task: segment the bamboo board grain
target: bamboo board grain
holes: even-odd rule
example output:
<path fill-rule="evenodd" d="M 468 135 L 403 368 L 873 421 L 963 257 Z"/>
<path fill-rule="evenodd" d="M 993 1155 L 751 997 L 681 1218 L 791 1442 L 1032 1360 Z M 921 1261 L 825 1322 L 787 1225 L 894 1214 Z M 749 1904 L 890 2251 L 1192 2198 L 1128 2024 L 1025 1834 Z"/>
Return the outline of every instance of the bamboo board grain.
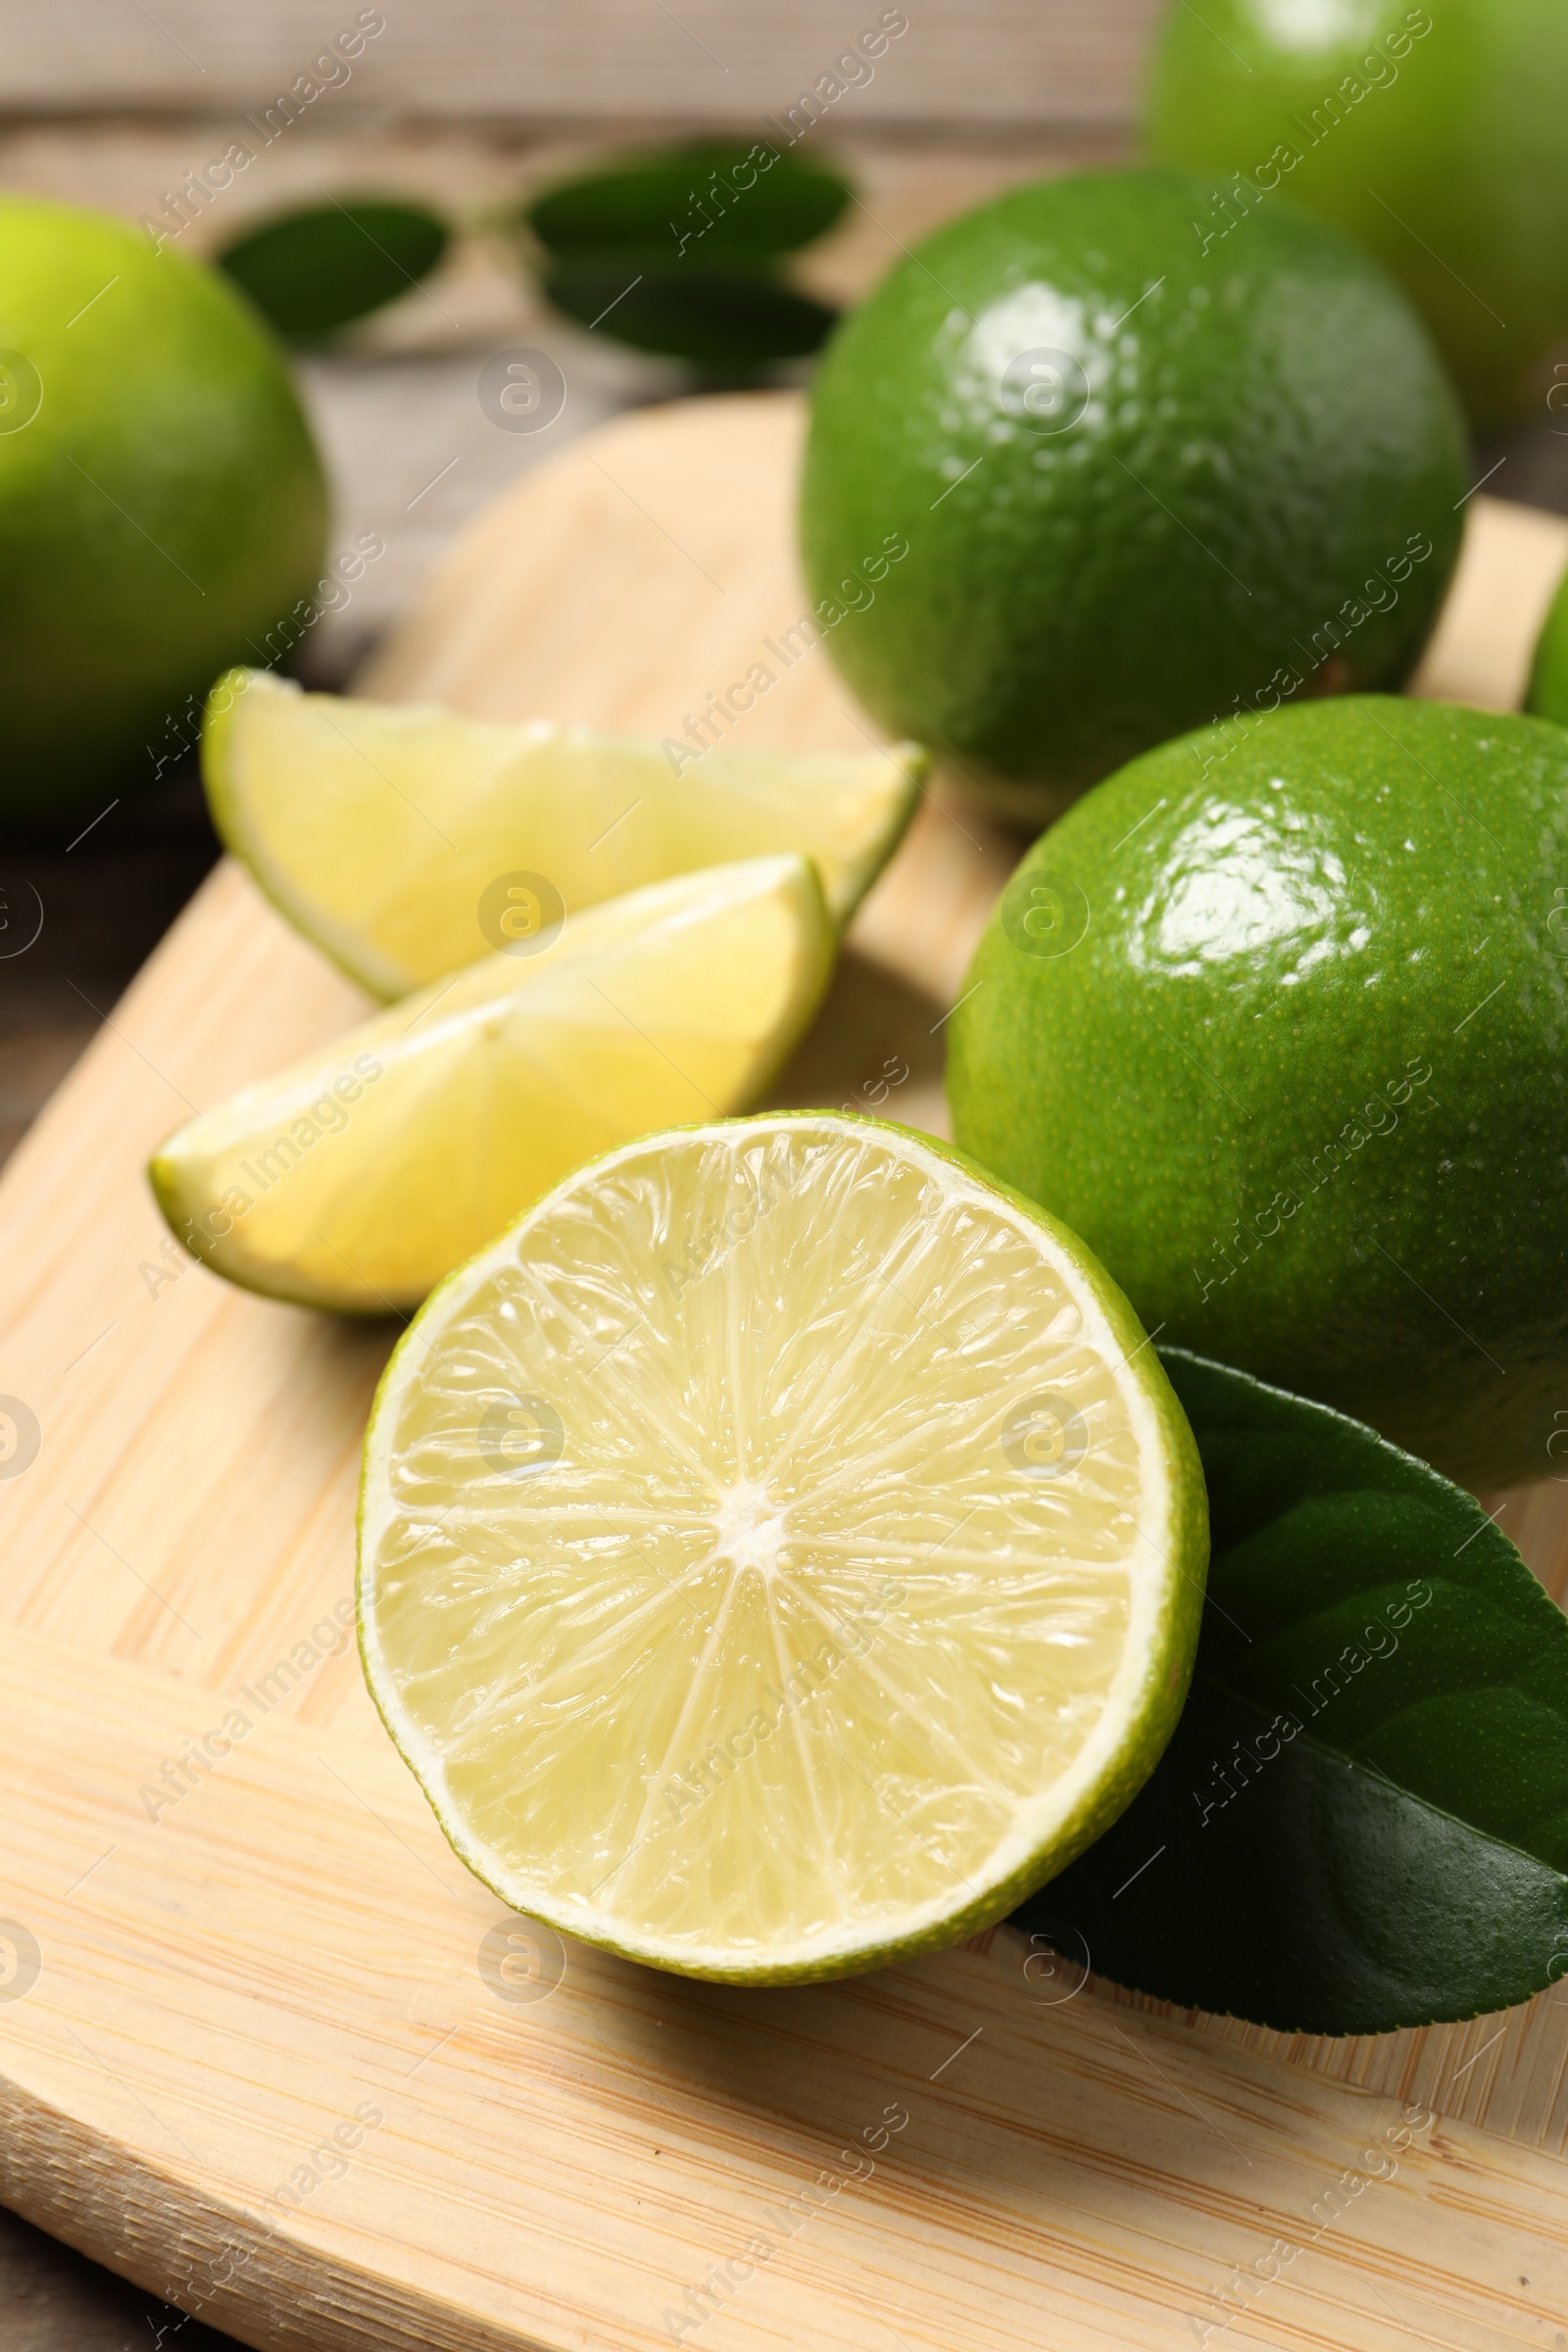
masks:
<path fill-rule="evenodd" d="M 533 2003 L 496 1997 L 479 1947 L 506 1917 L 455 1860 L 370 1713 L 340 1621 L 349 1593 L 359 1430 L 388 1338 L 243 1297 L 170 1254 L 138 1168 L 183 1112 L 343 1027 L 361 1003 L 225 866 L 178 923 L 0 1184 L 1 1389 L 37 1415 L 42 1449 L 24 1474 L 1 1480 L 0 2197 L 73 2243 L 250 2344 L 318 2352 L 640 2352 L 699 2333 L 706 2352 L 1000 2352 L 1190 2344 L 1197 2325 L 1252 2344 L 1388 2352 L 1423 2339 L 1452 2352 L 1568 2346 L 1568 1994 L 1459 2027 L 1340 2042 L 1274 2035 L 1052 1974 L 1011 1930 L 878 1978 L 770 1994 L 687 1984 L 571 1946 L 559 1986 Z M 798 413 L 788 399 L 741 399 L 644 413 L 576 447 L 476 523 L 368 682 L 380 693 L 675 733 L 803 610 L 787 529 Z M 894 1110 L 935 1122 L 941 1012 L 1015 846 L 934 798 L 861 915 L 830 1013 L 784 1084 L 790 1100 L 846 1099 L 896 1051 L 913 1072 Z M 1475 500 L 1463 575 L 1421 685 L 1506 707 L 1568 542 L 1568 525 Z M 856 743 L 863 731 L 819 650 L 788 665 L 746 721 L 751 741 Z M 1568 1580 L 1568 1509 L 1549 1484 L 1507 1498 L 1503 1521 L 1559 1598 Z M 139 1792 L 239 1708 L 245 1732 L 175 1802 L 148 1809 Z M 892 2104 L 909 2121 L 852 2181 L 844 2157 Z"/>

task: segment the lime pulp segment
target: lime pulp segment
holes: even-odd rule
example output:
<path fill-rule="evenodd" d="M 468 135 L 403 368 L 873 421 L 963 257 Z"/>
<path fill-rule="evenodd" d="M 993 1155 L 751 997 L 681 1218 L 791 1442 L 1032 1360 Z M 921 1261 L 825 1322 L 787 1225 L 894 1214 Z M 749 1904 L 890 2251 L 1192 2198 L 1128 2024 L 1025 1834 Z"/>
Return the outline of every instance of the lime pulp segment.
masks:
<path fill-rule="evenodd" d="M 170 1227 L 205 1263 L 242 1285 L 305 1304 L 374 1314 L 416 1304 L 431 1288 L 581 1160 L 646 1130 L 747 1106 L 760 1096 L 814 1012 L 831 971 L 835 938 L 811 866 L 790 855 L 686 874 L 568 917 L 553 937 L 534 935 L 403 1001 L 288 1070 L 191 1119 L 162 1145 L 149 1173 Z"/>
<path fill-rule="evenodd" d="M 263 671 L 230 670 L 209 699 L 201 753 L 208 795 L 218 831 L 285 915 L 373 994 L 390 999 L 507 945 L 514 899 L 575 910 L 695 868 L 795 851 L 814 860 L 834 919 L 843 924 L 897 844 L 911 811 L 926 759 L 912 745 L 853 755 L 673 746 L 573 726 L 485 723 L 435 706 L 393 706 L 303 691 Z"/>
<path fill-rule="evenodd" d="M 368 1435 L 361 1519 L 361 1638 L 372 1695 L 460 1855 L 507 1902 L 577 1936 L 682 1973 L 755 1983 L 844 1974 L 985 1926 L 1066 1862 L 1127 1803 L 1163 1747 L 1186 1690 L 1206 1559 L 1206 1513 L 1192 1437 L 1128 1306 L 1074 1238 L 925 1138 L 871 1122 L 803 1112 L 709 1125 L 631 1144 L 574 1174 L 432 1297 L 388 1366 Z"/>

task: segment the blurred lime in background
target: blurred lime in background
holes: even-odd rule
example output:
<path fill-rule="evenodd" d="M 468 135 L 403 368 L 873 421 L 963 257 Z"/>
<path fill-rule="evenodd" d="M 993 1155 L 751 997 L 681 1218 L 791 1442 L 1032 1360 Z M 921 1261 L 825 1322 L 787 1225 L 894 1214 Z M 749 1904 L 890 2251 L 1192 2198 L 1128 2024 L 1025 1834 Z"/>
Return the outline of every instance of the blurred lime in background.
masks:
<path fill-rule="evenodd" d="M 1468 463 L 1462 416 L 1426 331 L 1392 278 L 1352 240 L 1283 200 L 1259 209 L 1225 246 L 1205 255 L 1191 226 L 1209 190 L 1190 175 L 1151 169 L 1091 172 L 1021 187 L 942 227 L 903 261 L 833 337 L 816 379 L 801 504 L 802 548 L 817 624 L 833 660 L 865 708 L 894 733 L 923 741 L 1004 813 L 1041 820 L 1140 751 L 1217 716 L 1263 711 L 1298 695 L 1403 683 L 1424 646 L 1457 554 Z"/>
<path fill-rule="evenodd" d="M 1205 0 L 1201 11 L 1173 5 L 1154 50 L 1146 120 L 1154 158 L 1215 173 L 1213 194 L 1196 213 L 1191 235 L 1235 241 L 1238 220 L 1283 192 L 1351 231 L 1383 259 L 1425 316 L 1479 425 L 1501 422 L 1527 403 L 1532 367 L 1568 329 L 1568 140 L 1564 131 L 1564 93 L 1568 88 L 1568 11 L 1559 0 Z"/>
<path fill-rule="evenodd" d="M 1564 575 L 1550 604 L 1537 644 L 1525 709 L 1534 714 L 1568 727 L 1568 575 Z"/>
<path fill-rule="evenodd" d="M 316 583 L 324 548 L 327 493 L 320 464 L 283 359 L 250 308 L 212 271 L 169 249 L 158 253 L 140 230 L 94 213 L 28 197 L 0 198 L 0 806 L 3 822 L 45 825 L 151 778 L 181 709 L 233 661 L 270 662 L 279 648 L 268 639 Z"/>

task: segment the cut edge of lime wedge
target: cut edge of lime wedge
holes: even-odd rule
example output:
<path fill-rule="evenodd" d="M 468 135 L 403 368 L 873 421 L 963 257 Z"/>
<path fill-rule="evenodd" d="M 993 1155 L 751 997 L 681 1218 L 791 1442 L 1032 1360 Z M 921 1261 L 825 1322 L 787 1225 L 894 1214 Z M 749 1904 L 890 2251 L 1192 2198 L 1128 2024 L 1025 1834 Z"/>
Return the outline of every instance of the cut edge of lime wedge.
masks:
<path fill-rule="evenodd" d="M 405 733 L 440 729 L 451 735 L 453 771 L 466 739 L 472 752 L 470 772 L 565 753 L 609 770 L 619 760 L 639 769 L 675 802 L 683 779 L 671 773 L 666 746 L 653 738 L 573 725 L 478 720 L 435 703 L 387 704 L 311 692 L 267 670 L 234 667 L 216 680 L 206 704 L 201 744 L 202 778 L 214 829 L 278 912 L 359 985 L 383 1001 L 391 1002 L 483 955 L 486 941 L 471 926 L 472 877 L 452 872 L 481 853 L 485 832 L 462 832 L 461 813 L 438 802 L 452 836 L 351 738 L 356 725 L 385 732 L 389 744 Z M 572 851 L 580 871 L 551 875 L 568 906 L 579 909 L 679 873 L 758 855 L 797 853 L 813 860 L 834 924 L 842 931 L 903 840 L 922 791 L 931 757 L 920 745 L 905 742 L 863 753 L 801 753 L 714 746 L 701 756 L 701 787 L 712 810 L 729 787 L 743 812 L 760 777 L 777 777 L 797 791 L 803 820 L 755 812 L 756 839 L 728 841 L 712 836 L 712 855 L 656 854 L 650 870 L 615 874 L 609 888 L 585 886 L 579 864 L 597 843 Z M 296 769 L 320 746 L 330 761 L 358 755 L 390 794 L 387 808 L 394 824 L 423 825 L 420 857 L 409 864 L 408 899 L 435 906 L 445 888 L 452 898 L 442 928 L 466 944 L 424 957 L 419 968 L 391 950 L 367 921 L 349 919 L 330 904 L 330 878 L 342 870 L 337 856 L 301 857 L 291 858 L 270 833 L 256 788 L 245 781 L 245 732 L 286 715 L 294 727 Z M 556 864 L 513 844 L 505 851 L 527 865 Z M 364 810 L 345 815 L 345 828 L 365 836 Z M 394 900 L 376 910 L 381 920 L 408 910 Z M 858 819 L 841 840 L 833 832 L 852 809 Z"/>
<path fill-rule="evenodd" d="M 389 1359 L 374 1399 L 365 1440 L 358 1521 L 358 1640 L 368 1689 L 394 1744 L 422 1789 L 444 1835 L 466 1866 L 509 1907 L 577 1939 L 646 1965 L 709 1981 L 757 1985 L 816 1982 L 864 1972 L 962 1941 L 1000 1921 L 1093 1843 L 1131 1802 L 1160 1757 L 1185 1703 L 1196 1652 L 1208 1554 L 1208 1508 L 1201 1465 L 1187 1418 L 1129 1302 L 1076 1235 L 954 1148 L 889 1122 L 800 1109 L 712 1121 L 634 1140 L 580 1167 L 433 1292 Z M 961 1899 L 932 1900 L 896 1930 L 739 1959 L 731 1947 L 673 1948 L 579 1899 L 560 1901 L 513 1870 L 466 1829 L 438 1760 L 407 1711 L 381 1645 L 375 1601 L 375 1565 L 397 1411 L 435 1335 L 526 1241 L 531 1226 L 651 1149 L 695 1144 L 784 1124 L 873 1131 L 900 1149 L 945 1168 L 954 1191 L 974 1190 L 1030 1235 L 1043 1237 L 1106 1358 L 1115 1364 L 1144 1461 L 1158 1468 L 1153 1498 L 1137 1525 L 1138 1605 L 1111 1693 L 1072 1766 L 1020 1812 L 988 1869 Z"/>
<path fill-rule="evenodd" d="M 402 1286 L 350 1232 L 321 1218 L 314 1177 L 333 1169 L 326 1198 L 386 1223 L 399 1179 L 409 1186 L 409 1215 L 395 1221 L 406 1234 L 445 1145 L 447 1186 L 480 1172 L 472 1155 L 454 1169 L 450 1142 L 426 1149 L 433 1097 L 428 1073 L 444 1054 L 490 1055 L 466 1078 L 466 1098 L 483 1107 L 475 1150 L 505 1171 L 554 1158 L 533 1192 L 518 1191 L 478 1229 L 486 1239 L 516 1219 L 520 1203 L 554 1189 L 587 1154 L 708 1101 L 736 1113 L 761 1099 L 815 1015 L 832 978 L 837 940 L 811 860 L 790 852 L 688 872 L 583 909 L 547 953 L 514 960 L 497 953 L 384 1008 L 277 1072 L 243 1087 L 174 1128 L 148 1161 L 147 1180 L 168 1226 L 193 1257 L 244 1291 L 319 1311 L 373 1318 L 414 1309 L 477 1246 L 474 1234 L 413 1286 Z M 702 1083 L 659 1043 L 659 1021 L 641 1005 L 644 1027 L 620 1006 L 615 976 L 641 961 L 651 978 L 671 976 L 664 1017 L 705 1029 L 720 1060 Z M 563 1083 L 582 1085 L 600 1051 L 610 1075 L 596 1094 L 592 1142 L 561 1147 L 550 1122 L 573 1110 Z M 623 1088 L 655 1088 L 662 1106 L 651 1121 L 628 1111 Z M 357 1160 L 363 1133 L 380 1137 L 368 1173 Z M 508 1139 L 530 1141 L 531 1160 L 501 1156 Z M 280 1247 L 278 1216 L 293 1213 L 296 1248 Z M 707 954 L 719 967 L 701 986 Z M 531 1088 L 528 1120 L 518 1109 Z"/>

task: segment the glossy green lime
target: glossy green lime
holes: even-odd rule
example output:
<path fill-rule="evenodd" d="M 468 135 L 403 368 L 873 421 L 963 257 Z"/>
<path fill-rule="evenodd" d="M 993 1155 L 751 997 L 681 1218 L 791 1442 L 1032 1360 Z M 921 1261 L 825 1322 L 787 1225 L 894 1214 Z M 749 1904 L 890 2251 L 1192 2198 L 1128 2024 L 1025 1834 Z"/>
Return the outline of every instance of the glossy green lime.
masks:
<path fill-rule="evenodd" d="M 1148 139 L 1155 157 L 1216 174 L 1212 197 L 1197 216 L 1198 231 L 1234 244 L 1233 221 L 1276 201 L 1276 187 L 1350 231 L 1384 259 L 1425 315 L 1478 422 L 1494 423 L 1523 405 L 1532 366 L 1568 327 L 1568 145 L 1562 126 L 1568 83 L 1568 10 L 1551 0 L 1205 0 L 1201 10 L 1173 4 L 1155 49 L 1148 102 Z"/>
<path fill-rule="evenodd" d="M 1568 574 L 1563 576 L 1549 608 L 1536 647 L 1526 705 L 1528 711 L 1568 727 Z"/>
<path fill-rule="evenodd" d="M 802 497 L 802 544 L 817 620 L 832 658 L 866 708 L 888 726 L 929 744 L 1016 813 L 1042 817 L 1152 743 L 1303 685 L 1361 688 L 1402 681 L 1418 656 L 1451 572 L 1468 476 L 1460 413 L 1423 326 L 1384 271 L 1339 232 L 1277 200 L 1205 255 L 1191 225 L 1207 186 L 1167 171 L 1093 172 L 1020 188 L 941 229 L 897 268 L 831 341 L 816 380 Z"/>
<path fill-rule="evenodd" d="M 269 639 L 319 577 L 327 501 L 320 464 L 281 354 L 249 306 L 217 273 L 121 220 L 37 199 L 7 196 L 0 210 L 0 822 L 45 823 L 153 779 L 160 760 L 195 741 L 205 690 L 227 664 L 275 659 L 303 630 Z"/>
<path fill-rule="evenodd" d="M 1159 1337 L 1340 1407 L 1466 1484 L 1497 1484 L 1568 1472 L 1568 734 L 1543 721 L 1368 696 L 1283 710 L 1245 728 L 1206 729 L 1139 760 L 1081 803 L 1027 855 L 989 924 L 953 1021 L 949 1086 L 956 1144 L 1078 1231 Z"/>

